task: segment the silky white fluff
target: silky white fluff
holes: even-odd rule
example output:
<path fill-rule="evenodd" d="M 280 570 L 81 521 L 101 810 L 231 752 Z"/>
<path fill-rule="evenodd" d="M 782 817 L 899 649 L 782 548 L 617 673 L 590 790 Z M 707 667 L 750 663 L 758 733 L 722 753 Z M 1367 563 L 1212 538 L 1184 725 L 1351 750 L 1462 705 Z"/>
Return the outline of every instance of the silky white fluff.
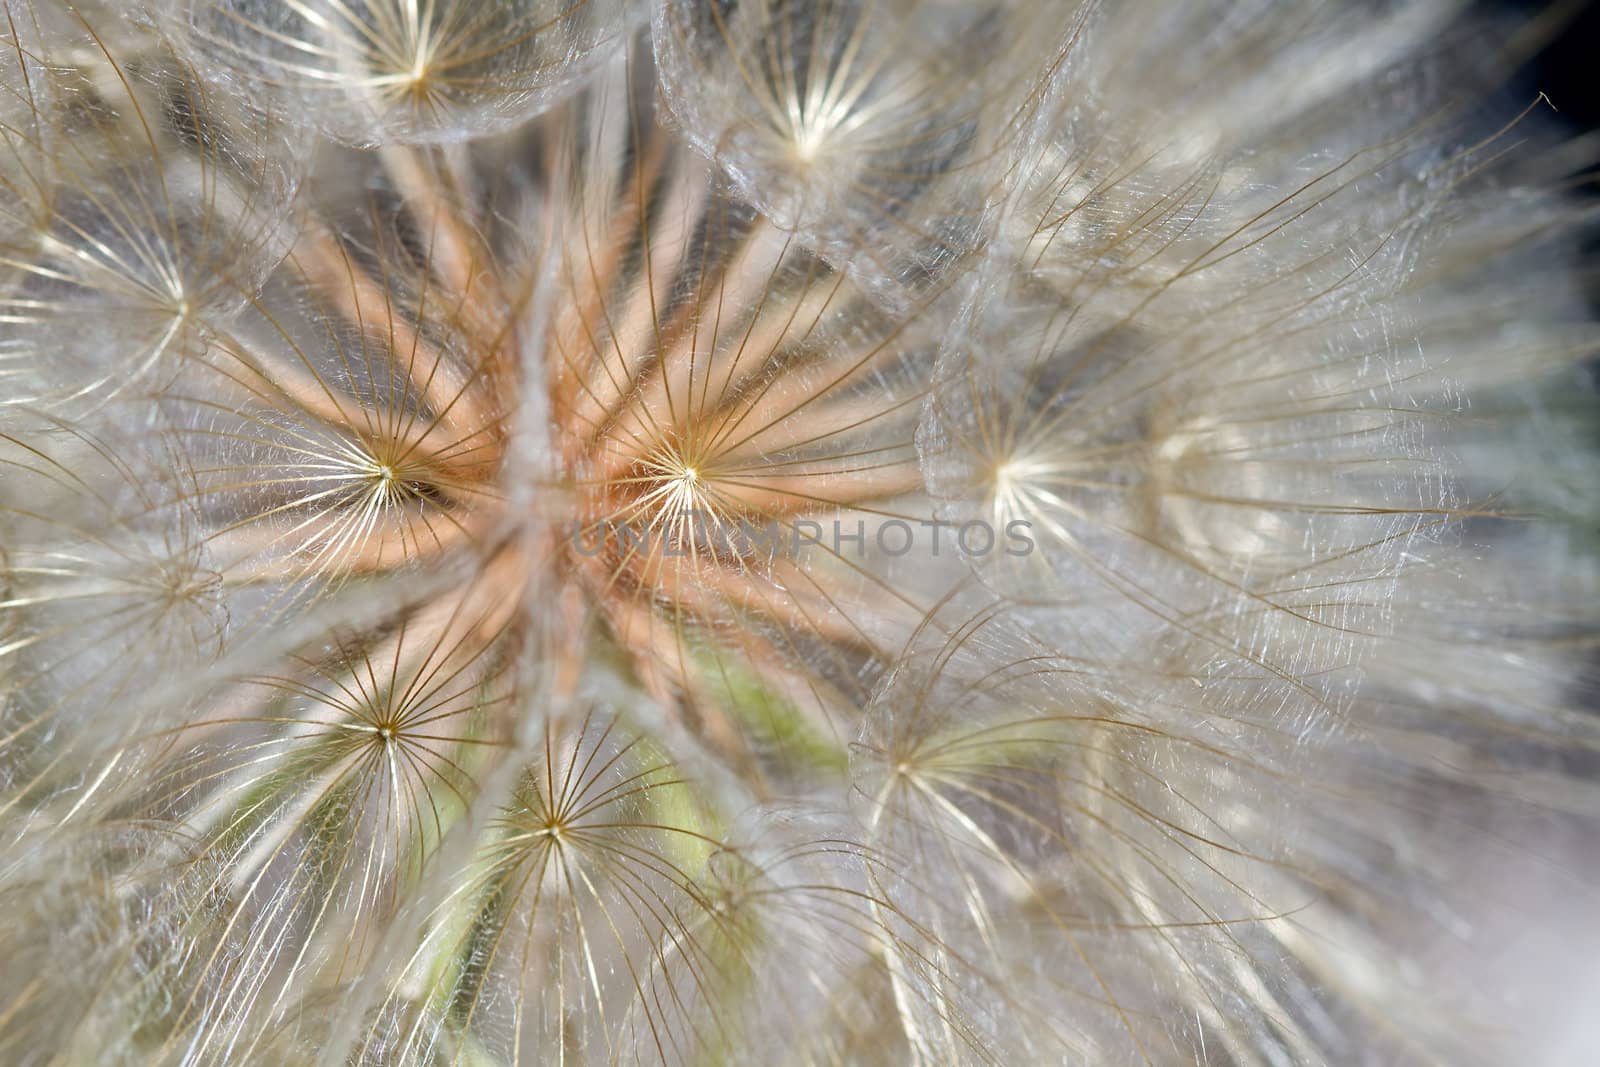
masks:
<path fill-rule="evenodd" d="M 1597 494 L 1588 203 L 1575 195 L 1594 146 L 1555 133 L 1546 101 L 1506 99 L 1500 81 L 1548 24 L 1486 24 L 1455 0 L 736 0 L 0 0 L 0 960 L 0 1061 L 22 1064 L 1131 1064 L 1566 1063 L 1582 1057 L 1595 977 Z"/>

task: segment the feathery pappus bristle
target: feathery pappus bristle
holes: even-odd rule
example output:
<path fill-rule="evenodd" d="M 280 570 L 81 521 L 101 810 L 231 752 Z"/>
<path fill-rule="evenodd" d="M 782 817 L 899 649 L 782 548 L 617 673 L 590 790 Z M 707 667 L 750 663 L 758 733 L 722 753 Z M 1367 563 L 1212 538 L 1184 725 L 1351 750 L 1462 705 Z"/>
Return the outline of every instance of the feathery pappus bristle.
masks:
<path fill-rule="evenodd" d="M 1576 1063 L 1590 1055 L 1600 835 L 1596 429 L 1592 142 L 1564 137 L 1544 100 L 1507 98 L 1507 74 L 1556 22 L 1500 22 L 1458 0 L 1127 0 L 0 0 L 0 1061 L 23 1065 L 1056 1064 Z"/>

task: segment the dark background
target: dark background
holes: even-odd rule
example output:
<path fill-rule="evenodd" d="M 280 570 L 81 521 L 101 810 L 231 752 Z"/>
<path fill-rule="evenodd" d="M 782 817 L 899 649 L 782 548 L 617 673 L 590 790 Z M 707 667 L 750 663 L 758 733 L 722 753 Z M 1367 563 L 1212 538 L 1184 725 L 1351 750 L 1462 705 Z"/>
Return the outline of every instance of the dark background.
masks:
<path fill-rule="evenodd" d="M 1542 14 L 1560 17 L 1572 12 L 1566 21 L 1552 26 L 1552 37 L 1541 53 L 1516 73 L 1511 89 L 1530 97 L 1541 90 L 1548 95 L 1563 121 L 1575 132 L 1600 130 L 1600 0 L 1494 0 L 1483 4 L 1486 9 L 1535 16 Z"/>
<path fill-rule="evenodd" d="M 1532 100 L 1538 92 L 1545 92 L 1556 110 L 1555 118 L 1572 135 L 1592 134 L 1600 138 L 1600 0 L 1480 0 L 1485 11 L 1536 17 L 1553 14 L 1563 19 L 1552 27 L 1551 37 L 1542 50 L 1513 75 L 1509 87 L 1513 99 Z M 1593 152 L 1594 163 L 1586 170 L 1587 180 L 1578 182 L 1579 191 L 1593 202 L 1600 202 L 1600 143 Z M 1589 397 L 1590 408 L 1600 413 L 1600 356 L 1587 362 L 1588 378 L 1595 391 Z M 1584 243 L 1594 263 L 1600 263 L 1600 225 L 1589 225 Z M 1600 269 L 1590 273 L 1587 287 L 1595 314 L 1600 317 Z M 1596 446 L 1600 449 L 1600 429 Z"/>

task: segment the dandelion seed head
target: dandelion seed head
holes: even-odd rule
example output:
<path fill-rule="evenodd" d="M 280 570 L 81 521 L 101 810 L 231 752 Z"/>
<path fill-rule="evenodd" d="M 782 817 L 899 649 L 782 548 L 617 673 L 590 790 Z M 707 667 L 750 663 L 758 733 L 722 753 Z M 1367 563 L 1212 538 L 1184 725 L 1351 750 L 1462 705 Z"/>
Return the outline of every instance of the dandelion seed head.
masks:
<path fill-rule="evenodd" d="M 1576 384 L 1600 337 L 1581 301 L 1583 208 L 1569 187 L 1592 150 L 1492 94 L 1507 51 L 1447 0 L 1037 3 L 1026 0 L 197 0 L 141 7 L 2 0 L 0 48 L 0 958 L 0 1061 L 180 1063 L 1276 1063 L 1519 1060 L 1518 1036 L 1577 1011 L 1549 976 L 1594 951 L 1593 689 L 1592 394 Z"/>

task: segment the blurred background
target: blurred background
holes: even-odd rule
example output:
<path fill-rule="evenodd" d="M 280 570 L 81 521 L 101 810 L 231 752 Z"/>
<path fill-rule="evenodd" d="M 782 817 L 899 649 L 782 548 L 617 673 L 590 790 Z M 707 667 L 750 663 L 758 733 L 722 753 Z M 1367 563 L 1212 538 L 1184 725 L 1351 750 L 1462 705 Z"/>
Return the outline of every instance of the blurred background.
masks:
<path fill-rule="evenodd" d="M 1514 75 L 1509 88 L 1516 98 L 1531 100 L 1542 90 L 1556 110 L 1552 118 L 1573 135 L 1587 135 L 1595 140 L 1591 156 L 1596 161 L 1579 187 L 1600 204 L 1600 0 L 1479 0 L 1485 10 L 1507 12 L 1532 20 L 1531 56 Z M 1588 245 L 1600 255 L 1600 223 L 1590 225 Z M 1591 300 L 1600 313 L 1600 277 L 1590 277 Z M 1600 385 L 1600 360 L 1590 361 L 1596 381 Z"/>
<path fill-rule="evenodd" d="M 1549 19 L 1548 36 L 1514 77 L 1510 90 L 1527 100 L 1542 90 L 1556 109 L 1555 117 L 1573 136 L 1586 136 L 1594 142 L 1589 156 L 1596 161 L 1580 184 L 1600 214 L 1600 0 L 1493 0 L 1484 4 L 1487 9 L 1517 12 L 1535 19 Z M 1587 1012 L 1587 1018 L 1572 1018 L 1563 1032 L 1549 1034 L 1546 1043 L 1530 1058 L 1530 1062 L 1555 1066 L 1600 1062 L 1600 1016 Z M 1590 359 L 1588 379 L 1593 391 L 1572 401 L 1592 413 L 1590 440 L 1600 453 L 1600 357 Z M 1588 973 L 1561 976 L 1582 997 L 1592 1000 L 1600 991 L 1600 964 L 1598 960 Z M 1586 701 L 1580 693 L 1580 704 L 1600 712 L 1600 655 L 1597 651 Z M 1600 271 L 1591 270 L 1588 288 L 1594 313 L 1600 317 Z M 1591 535 L 1600 540 L 1600 501 L 1591 501 L 1586 524 Z M 1596 263 L 1600 263 L 1600 223 L 1590 221 L 1587 243 Z"/>
<path fill-rule="evenodd" d="M 1600 0 L 1493 0 L 1485 6 L 1519 12 L 1549 21 L 1547 41 L 1518 74 L 1516 88 L 1531 94 L 1542 90 L 1548 95 L 1565 122 L 1577 130 L 1600 131 L 1600 44 Z"/>

